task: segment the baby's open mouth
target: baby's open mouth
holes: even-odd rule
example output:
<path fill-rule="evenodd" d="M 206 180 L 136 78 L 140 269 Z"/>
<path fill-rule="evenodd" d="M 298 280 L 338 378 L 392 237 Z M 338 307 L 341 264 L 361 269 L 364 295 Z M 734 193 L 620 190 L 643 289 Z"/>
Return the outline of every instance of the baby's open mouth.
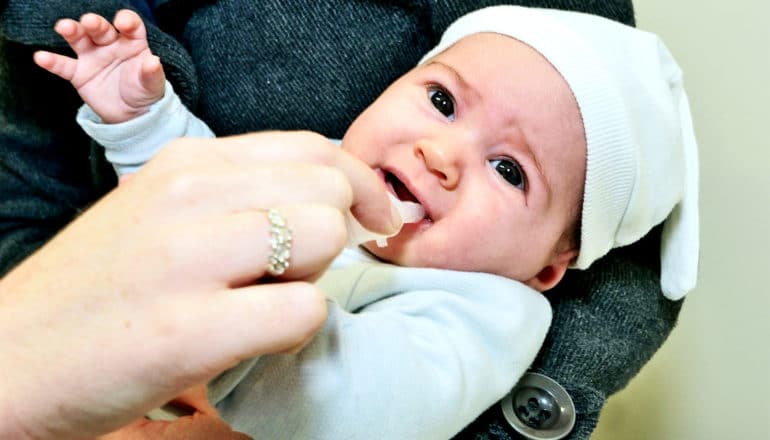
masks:
<path fill-rule="evenodd" d="M 385 181 L 388 186 L 397 197 L 402 201 L 407 201 L 416 203 L 420 203 L 416 198 L 401 180 L 397 178 L 394 174 L 386 171 L 384 177 L 385 177 Z"/>
<path fill-rule="evenodd" d="M 405 223 L 417 223 L 423 220 L 431 221 L 422 205 L 418 199 L 398 177 L 392 173 L 388 172 L 384 172 L 384 178 L 387 186 L 392 193 L 401 203 L 396 205 L 398 205 L 398 209 Z"/>

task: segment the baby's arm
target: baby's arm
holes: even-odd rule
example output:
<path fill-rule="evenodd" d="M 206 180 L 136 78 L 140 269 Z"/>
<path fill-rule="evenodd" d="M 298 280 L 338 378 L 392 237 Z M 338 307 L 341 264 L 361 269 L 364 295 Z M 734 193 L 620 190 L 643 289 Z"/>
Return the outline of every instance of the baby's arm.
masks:
<path fill-rule="evenodd" d="M 58 20 L 54 30 L 65 39 L 77 56 L 73 58 L 44 51 L 35 52 L 34 60 L 39 66 L 71 82 L 83 100 L 105 123 L 120 123 L 131 119 L 146 112 L 149 106 L 161 99 L 164 93 L 165 76 L 160 61 L 149 49 L 146 30 L 140 17 L 134 11 L 122 10 L 115 15 L 114 27 L 104 17 L 91 13 L 85 14 L 77 21 L 70 19 Z"/>
<path fill-rule="evenodd" d="M 155 155 L 166 144 L 172 140 L 181 137 L 214 137 L 215 135 L 205 123 L 193 115 L 182 103 L 180 99 L 174 92 L 170 83 L 166 82 L 164 95 L 161 100 L 150 106 L 147 112 L 133 119 L 118 124 L 105 124 L 88 104 L 81 107 L 77 115 L 77 122 L 90 137 L 105 148 L 105 157 L 113 166 L 118 176 L 122 177 L 135 172 Z"/>
<path fill-rule="evenodd" d="M 36 52 L 34 58 L 39 66 L 71 82 L 86 104 L 78 112 L 77 121 L 88 135 L 105 148 L 105 155 L 120 178 L 136 171 L 170 141 L 181 136 L 202 137 L 214 137 L 214 133 L 185 107 L 166 80 L 159 59 L 150 52 L 143 22 L 137 14 L 129 10 L 121 10 L 116 15 L 113 26 L 102 17 L 95 14 L 86 14 L 78 21 L 63 19 L 56 23 L 55 29 L 70 45 L 77 55 L 77 59 L 42 51 Z"/>
<path fill-rule="evenodd" d="M 401 439 L 447 439 L 454 435 L 507 393 L 536 356 L 550 323 L 550 307 L 543 295 L 519 283 L 490 275 L 380 265 L 365 269 L 355 274 L 333 271 L 324 275 L 319 284 L 327 293 L 342 286 L 351 290 L 333 296 L 341 303 L 329 302 L 329 316 L 323 328 L 306 348 L 294 355 L 264 356 L 257 361 L 247 362 L 220 377 L 209 386 L 210 396 L 224 419 L 236 429 L 258 438 L 304 439 L 311 438 L 319 440 L 384 438 Z M 342 308 L 356 308 L 360 301 L 374 301 L 356 313 L 345 312 Z"/>

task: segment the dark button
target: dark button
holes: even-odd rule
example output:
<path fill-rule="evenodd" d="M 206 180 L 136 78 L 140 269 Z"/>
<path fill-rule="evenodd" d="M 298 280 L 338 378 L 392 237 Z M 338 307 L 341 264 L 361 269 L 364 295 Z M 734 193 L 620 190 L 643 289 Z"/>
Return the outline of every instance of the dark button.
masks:
<path fill-rule="evenodd" d="M 575 409 L 571 398 L 564 388 L 552 379 L 544 375 L 536 373 L 526 373 L 511 391 L 501 402 L 502 410 L 507 421 L 516 431 L 527 439 L 536 440 L 559 440 L 568 435 L 575 425 Z"/>

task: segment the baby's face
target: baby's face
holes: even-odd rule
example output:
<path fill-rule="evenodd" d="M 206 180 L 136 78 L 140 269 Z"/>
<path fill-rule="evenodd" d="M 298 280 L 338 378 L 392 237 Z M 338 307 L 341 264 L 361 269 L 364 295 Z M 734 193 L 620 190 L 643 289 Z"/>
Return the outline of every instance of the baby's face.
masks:
<path fill-rule="evenodd" d="M 406 225 L 383 249 L 370 242 L 366 248 L 382 259 L 401 265 L 488 272 L 526 282 L 536 288 L 550 288 L 537 283 L 557 258 L 570 258 L 560 238 L 577 216 L 583 189 L 586 152 L 585 139 L 578 107 L 568 86 L 557 71 L 536 51 L 512 38 L 485 32 L 467 37 L 431 60 L 401 77 L 355 120 L 343 138 L 343 147 L 379 172 L 392 192 L 402 200 L 416 201 L 424 207 L 427 215 L 421 222 Z"/>

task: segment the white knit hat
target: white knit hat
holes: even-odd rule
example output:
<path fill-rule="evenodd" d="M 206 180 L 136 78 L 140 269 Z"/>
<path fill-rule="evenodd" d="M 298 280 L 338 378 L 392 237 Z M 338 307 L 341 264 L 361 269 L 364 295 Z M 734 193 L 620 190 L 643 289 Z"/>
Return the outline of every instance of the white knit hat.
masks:
<path fill-rule="evenodd" d="M 581 247 L 574 267 L 584 269 L 614 248 L 635 242 L 648 233 L 651 228 L 665 220 L 661 248 L 661 287 L 666 297 L 677 300 L 695 287 L 699 252 L 698 195 L 698 168 L 697 149 L 688 101 L 682 83 L 681 71 L 672 56 L 657 36 L 598 16 L 574 12 L 513 6 L 495 6 L 482 9 L 461 17 L 447 29 L 438 45 L 423 58 L 421 63 L 443 51 L 465 36 L 482 32 L 491 32 L 510 36 L 534 48 L 556 68 L 571 88 L 581 112 L 587 143 L 587 162 L 581 226 Z"/>

